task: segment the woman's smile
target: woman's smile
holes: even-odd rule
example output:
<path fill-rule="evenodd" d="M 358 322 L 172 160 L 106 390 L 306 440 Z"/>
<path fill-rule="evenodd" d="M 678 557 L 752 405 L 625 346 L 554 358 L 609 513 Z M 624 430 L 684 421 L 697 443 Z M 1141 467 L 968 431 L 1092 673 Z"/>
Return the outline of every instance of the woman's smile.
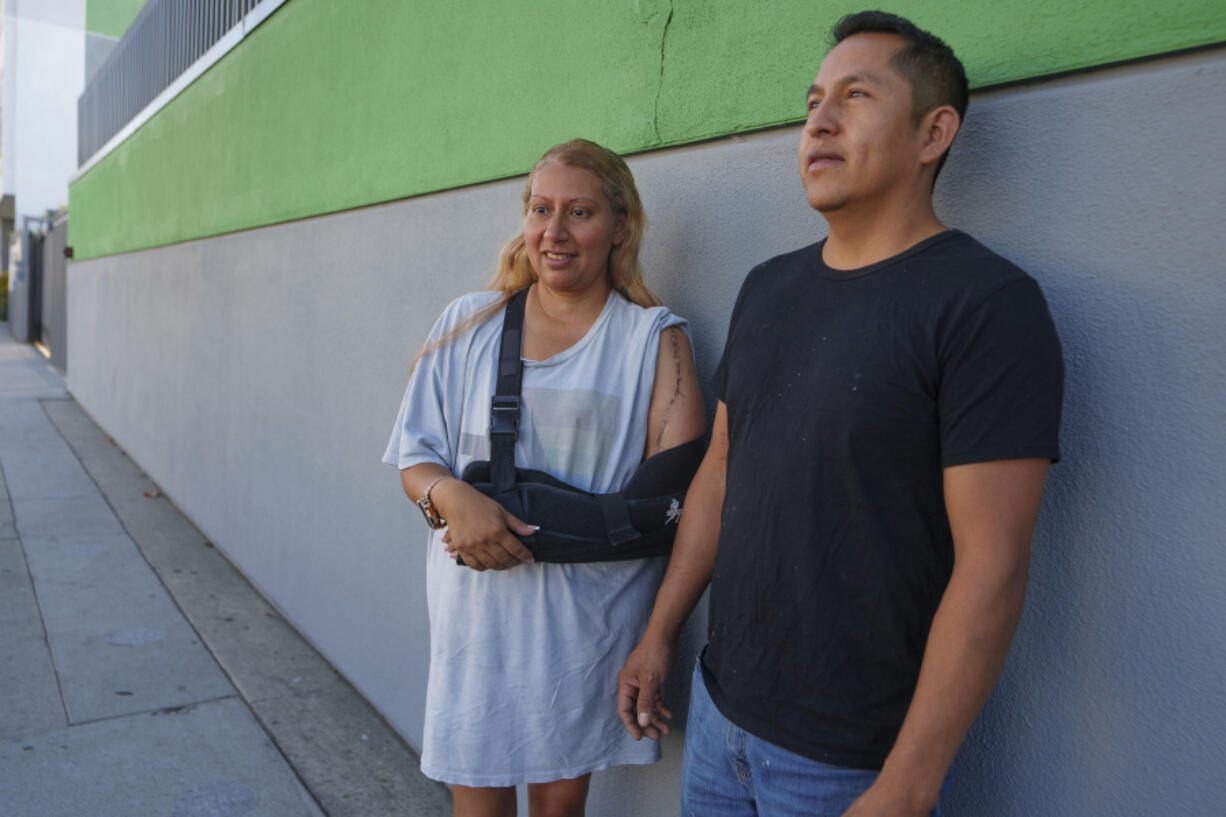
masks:
<path fill-rule="evenodd" d="M 594 288 L 609 288 L 608 265 L 611 252 L 624 239 L 624 222 L 615 216 L 598 177 L 586 169 L 555 162 L 542 167 L 535 173 L 524 216 L 523 231 L 528 260 L 543 285 L 548 289 L 573 293 L 585 292 Z"/>

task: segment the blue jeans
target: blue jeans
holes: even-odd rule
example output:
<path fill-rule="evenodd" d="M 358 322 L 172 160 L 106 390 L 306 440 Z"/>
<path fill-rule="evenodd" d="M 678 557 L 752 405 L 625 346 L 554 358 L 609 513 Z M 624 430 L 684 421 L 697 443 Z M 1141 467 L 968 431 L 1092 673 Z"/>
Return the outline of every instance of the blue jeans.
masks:
<path fill-rule="evenodd" d="M 839 817 L 876 779 L 878 772 L 823 764 L 789 751 L 752 735 L 728 721 L 716 707 L 708 694 L 700 666 L 695 666 L 683 757 L 681 804 L 681 817 Z"/>

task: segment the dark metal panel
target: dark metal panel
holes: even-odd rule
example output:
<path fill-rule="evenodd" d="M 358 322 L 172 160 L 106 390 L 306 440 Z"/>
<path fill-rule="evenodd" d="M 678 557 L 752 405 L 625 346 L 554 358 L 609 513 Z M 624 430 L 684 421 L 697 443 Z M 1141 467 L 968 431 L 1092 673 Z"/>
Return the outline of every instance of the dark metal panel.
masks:
<path fill-rule="evenodd" d="M 22 218 L 22 224 L 14 227 L 13 251 L 10 255 L 10 287 L 8 308 L 9 330 L 18 341 L 31 342 L 41 339 L 41 285 L 42 273 L 41 260 L 42 236 L 40 219 L 27 216 Z"/>
<path fill-rule="evenodd" d="M 66 295 L 66 271 L 67 261 L 65 250 L 67 246 L 68 216 L 66 212 L 51 215 L 44 233 L 42 260 L 41 321 L 41 341 L 50 353 L 50 362 L 62 372 L 67 372 Z"/>

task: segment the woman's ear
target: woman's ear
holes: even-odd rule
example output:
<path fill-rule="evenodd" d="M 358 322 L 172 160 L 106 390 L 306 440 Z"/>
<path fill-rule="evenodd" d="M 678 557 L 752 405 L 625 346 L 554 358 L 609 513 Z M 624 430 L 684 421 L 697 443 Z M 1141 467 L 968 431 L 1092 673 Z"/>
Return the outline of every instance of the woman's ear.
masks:
<path fill-rule="evenodd" d="M 620 216 L 617 221 L 613 235 L 612 242 L 612 247 L 618 247 L 625 241 L 627 230 L 627 220 L 625 216 Z"/>

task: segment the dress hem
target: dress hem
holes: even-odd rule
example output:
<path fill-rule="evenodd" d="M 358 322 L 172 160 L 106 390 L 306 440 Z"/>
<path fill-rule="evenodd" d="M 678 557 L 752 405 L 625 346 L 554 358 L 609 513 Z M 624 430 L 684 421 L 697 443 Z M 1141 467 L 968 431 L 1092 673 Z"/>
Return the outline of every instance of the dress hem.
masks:
<path fill-rule="evenodd" d="M 469 775 L 431 767 L 423 762 L 421 768 L 422 774 L 433 780 L 450 785 L 459 785 L 471 787 L 506 787 L 525 784 L 547 783 L 561 780 L 574 779 L 593 772 L 603 771 L 616 766 L 647 766 L 658 762 L 661 758 L 657 755 L 654 759 L 616 759 L 589 764 L 583 764 L 563 770 L 526 772 L 500 775 Z"/>

